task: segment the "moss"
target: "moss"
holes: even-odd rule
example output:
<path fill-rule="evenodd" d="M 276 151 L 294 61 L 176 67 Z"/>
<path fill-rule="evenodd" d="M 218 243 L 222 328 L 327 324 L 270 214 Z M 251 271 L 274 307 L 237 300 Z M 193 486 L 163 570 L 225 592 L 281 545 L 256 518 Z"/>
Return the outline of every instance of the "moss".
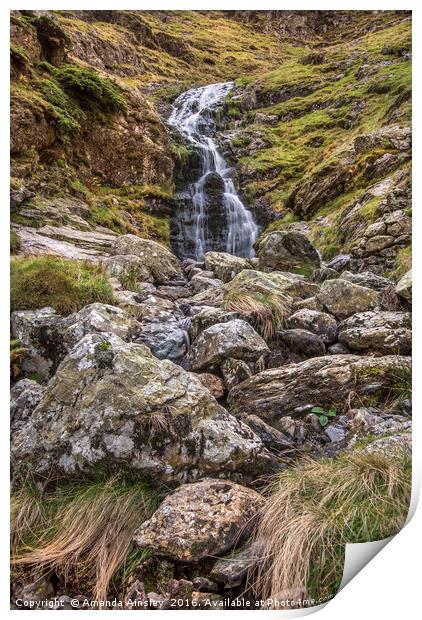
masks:
<path fill-rule="evenodd" d="M 10 54 L 11 62 L 21 67 L 26 66 L 29 62 L 29 58 L 26 50 L 22 47 L 11 42 L 10 47 Z"/>
<path fill-rule="evenodd" d="M 58 313 L 67 314 L 78 310 L 86 305 L 94 302 L 113 303 L 114 298 L 112 288 L 108 279 L 100 266 L 89 263 L 50 256 L 42 256 L 33 258 L 20 258 L 11 260 L 11 310 L 29 310 L 52 306 Z"/>
<path fill-rule="evenodd" d="M 21 242 L 20 238 L 18 234 L 15 230 L 11 229 L 10 232 L 10 253 L 13 254 L 17 254 L 19 251 L 21 247 Z"/>
<path fill-rule="evenodd" d="M 80 123 L 84 116 L 83 112 L 75 102 L 66 94 L 55 80 L 43 78 L 37 81 L 36 86 L 43 96 L 46 101 L 51 105 L 57 120 L 58 126 L 58 130 L 61 136 L 78 133 L 81 127 Z"/>
<path fill-rule="evenodd" d="M 394 268 L 386 275 L 395 281 L 397 281 L 406 273 L 412 268 L 412 244 L 398 250 L 395 260 Z"/>
<path fill-rule="evenodd" d="M 97 344 L 96 343 L 95 350 L 98 351 L 107 351 L 111 349 L 111 345 L 110 341 L 106 340 L 104 340 Z"/>

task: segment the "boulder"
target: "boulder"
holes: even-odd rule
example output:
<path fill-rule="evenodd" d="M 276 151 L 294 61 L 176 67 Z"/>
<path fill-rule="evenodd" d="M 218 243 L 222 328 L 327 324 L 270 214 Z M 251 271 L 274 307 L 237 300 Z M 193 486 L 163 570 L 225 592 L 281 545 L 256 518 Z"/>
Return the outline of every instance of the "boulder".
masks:
<path fill-rule="evenodd" d="M 381 292 L 387 288 L 392 286 L 393 282 L 387 278 L 383 277 L 371 272 L 367 271 L 359 273 L 354 273 L 347 271 L 343 271 L 340 276 L 341 279 L 346 280 L 355 284 L 376 290 L 376 291 Z"/>
<path fill-rule="evenodd" d="M 364 403 L 366 399 L 375 400 L 381 403 L 391 397 L 391 389 L 397 382 L 397 370 L 399 366 L 406 373 L 410 373 L 411 363 L 409 358 L 400 356 L 364 357 L 353 355 L 328 355 L 317 358 L 312 358 L 303 362 L 261 372 L 246 380 L 232 389 L 228 396 L 228 403 L 238 411 L 259 416 L 270 424 L 275 424 L 284 416 L 302 416 L 309 412 L 316 405 L 329 409 L 335 407 L 341 413 L 355 398 Z"/>
<path fill-rule="evenodd" d="M 150 270 L 146 268 L 142 257 L 134 255 L 127 254 L 125 255 L 117 255 L 104 258 L 102 262 L 105 267 L 106 272 L 113 277 L 117 277 L 123 284 L 126 289 L 131 290 L 130 287 L 136 287 L 132 290 L 137 290 L 137 282 L 145 282 L 152 279 Z"/>
<path fill-rule="evenodd" d="M 223 376 L 225 385 L 228 391 L 233 387 L 251 376 L 252 372 L 248 365 L 242 360 L 231 358 L 226 358 L 221 364 L 220 369 Z"/>
<path fill-rule="evenodd" d="M 339 272 L 343 271 L 349 264 L 351 260 L 351 254 L 339 254 L 336 256 L 327 263 L 326 267 L 335 270 Z"/>
<path fill-rule="evenodd" d="M 176 322 L 169 322 L 160 322 L 156 323 L 152 322 L 142 324 L 140 331 L 135 341 L 144 344 L 149 347 L 152 353 L 159 359 L 179 360 L 187 353 L 188 339 L 187 332 Z"/>
<path fill-rule="evenodd" d="M 219 560 L 215 563 L 210 573 L 210 577 L 220 584 L 226 589 L 239 586 L 245 579 L 250 569 L 258 562 L 259 558 L 257 551 L 252 545 L 230 557 Z"/>
<path fill-rule="evenodd" d="M 193 315 L 189 320 L 188 330 L 190 338 L 193 340 L 205 329 L 219 323 L 224 323 L 232 320 L 238 318 L 238 314 L 234 312 L 230 312 L 219 308 L 211 307 L 204 307 L 200 311 Z"/>
<path fill-rule="evenodd" d="M 240 319 L 234 319 L 224 323 L 215 324 L 201 332 L 194 342 L 189 353 L 189 360 L 192 370 L 199 370 L 205 368 L 211 369 L 219 366 L 223 360 L 230 357 L 250 361 L 255 361 L 269 350 L 265 342 L 257 333 L 249 323 Z"/>
<path fill-rule="evenodd" d="M 259 417 L 255 415 L 248 415 L 244 420 L 247 425 L 260 437 L 263 443 L 269 450 L 277 452 L 293 452 L 296 448 L 291 436 L 289 436 L 266 423 Z"/>
<path fill-rule="evenodd" d="M 148 548 L 157 554 L 167 556 L 179 561 L 188 562 L 195 562 L 211 556 L 215 557 L 228 552 L 251 533 L 255 517 L 262 505 L 263 499 L 257 492 L 229 481 L 207 479 L 200 482 L 183 485 L 166 498 L 150 519 L 142 524 L 134 534 L 134 541 L 141 548 Z"/>
<path fill-rule="evenodd" d="M 237 300 L 247 298 L 252 299 L 265 304 L 269 299 L 273 299 L 279 302 L 286 310 L 286 314 L 290 313 L 291 308 L 294 297 L 305 299 L 319 292 L 319 286 L 306 280 L 302 276 L 277 272 L 273 273 L 267 273 L 250 269 L 241 272 L 234 277 L 232 281 L 224 285 L 224 298 L 228 304 L 232 299 Z"/>
<path fill-rule="evenodd" d="M 385 354 L 396 354 L 405 355 L 410 353 L 412 340 L 412 323 L 411 314 L 407 312 L 374 312 L 368 311 L 351 316 L 340 324 L 338 338 L 340 343 L 355 351 L 364 351 L 377 352 Z"/>
<path fill-rule="evenodd" d="M 116 471 L 149 476 L 157 480 L 179 482 L 209 475 L 247 478 L 271 471 L 274 465 L 273 459 L 250 428 L 235 418 L 219 405 L 197 378 L 168 360 L 158 360 L 144 344 L 128 343 L 111 333 L 86 335 L 67 355 L 50 381 L 39 404 L 26 424 L 12 438 L 12 453 L 15 464 L 35 477 L 48 475 L 66 478 L 88 475 L 105 466 L 110 473 Z M 20 468 L 14 474 L 19 477 Z"/>
<path fill-rule="evenodd" d="M 35 381 L 28 379 L 22 379 L 12 387 L 10 395 L 10 429 L 11 433 L 15 433 L 25 424 L 40 401 L 45 388 Z"/>
<path fill-rule="evenodd" d="M 207 252 L 204 256 L 205 266 L 207 270 L 213 271 L 216 277 L 224 282 L 229 282 L 238 273 L 251 266 L 249 259 L 239 257 L 223 252 Z"/>
<path fill-rule="evenodd" d="M 259 261 L 260 268 L 264 270 L 279 270 L 291 272 L 296 272 L 305 275 L 310 275 L 315 269 L 320 267 L 320 257 L 318 252 L 304 234 L 294 230 L 289 230 L 285 231 L 274 231 L 267 234 L 258 242 L 257 249 L 257 254 Z"/>
<path fill-rule="evenodd" d="M 63 334 L 63 339 L 67 352 L 82 338 L 88 333 L 99 332 L 107 332 L 112 333 L 125 340 L 130 340 L 139 330 L 139 324 L 132 318 L 130 318 L 124 310 L 118 307 L 106 304 L 98 303 L 93 303 L 83 308 L 78 312 L 71 315 L 66 319 L 66 328 Z"/>
<path fill-rule="evenodd" d="M 189 287 L 194 295 L 200 292 L 204 291 L 208 291 L 212 288 L 218 288 L 222 286 L 223 282 L 219 279 L 207 277 L 202 274 L 197 275 L 193 276 L 189 283 Z"/>
<path fill-rule="evenodd" d="M 278 330 L 274 342 L 271 343 L 271 352 L 267 361 L 267 367 L 271 368 L 281 366 L 287 363 L 298 362 L 308 358 L 321 356 L 325 354 L 326 350 L 323 340 L 317 335 L 304 329 L 288 329 L 284 330 Z"/>
<path fill-rule="evenodd" d="M 167 284 L 173 280 L 183 280 L 183 274 L 181 265 L 178 259 L 164 246 L 154 241 L 144 239 L 131 234 L 118 236 L 115 240 L 112 247 L 112 253 L 119 256 L 124 255 L 136 256 L 142 259 L 144 270 L 148 272 L 151 278 L 156 282 L 160 284 Z"/>
<path fill-rule="evenodd" d="M 286 324 L 291 329 L 301 329 L 312 333 L 320 337 L 323 342 L 328 345 L 334 343 L 337 337 L 338 326 L 336 320 L 327 313 L 309 309 L 301 309 L 296 312 L 287 319 Z"/>
<path fill-rule="evenodd" d="M 398 282 L 395 289 L 397 294 L 401 297 L 409 301 L 413 300 L 412 299 L 412 270 L 409 270 Z"/>
<path fill-rule="evenodd" d="M 344 319 L 355 313 L 362 312 L 373 309 L 380 305 L 380 294 L 375 290 L 355 284 L 346 280 L 339 278 L 338 279 L 328 280 L 322 283 L 320 291 L 318 294 L 318 299 L 328 311 L 340 320 Z"/>

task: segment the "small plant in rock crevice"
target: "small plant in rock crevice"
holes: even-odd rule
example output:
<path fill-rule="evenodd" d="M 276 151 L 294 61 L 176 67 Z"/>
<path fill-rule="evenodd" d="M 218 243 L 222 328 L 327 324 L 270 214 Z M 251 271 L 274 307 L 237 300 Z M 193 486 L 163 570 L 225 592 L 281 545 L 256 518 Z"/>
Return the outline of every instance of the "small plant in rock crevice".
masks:
<path fill-rule="evenodd" d="M 311 410 L 311 412 L 318 415 L 319 422 L 322 427 L 326 426 L 331 418 L 335 418 L 337 414 L 336 408 L 325 409 L 319 406 L 314 406 Z"/>

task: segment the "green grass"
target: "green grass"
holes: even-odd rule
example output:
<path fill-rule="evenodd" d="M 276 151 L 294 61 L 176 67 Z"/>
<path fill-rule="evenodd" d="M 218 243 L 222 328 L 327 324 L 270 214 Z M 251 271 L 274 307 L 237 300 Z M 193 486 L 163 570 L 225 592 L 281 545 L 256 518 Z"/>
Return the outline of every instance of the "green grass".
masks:
<path fill-rule="evenodd" d="M 53 307 L 58 313 L 67 314 L 76 311 L 93 302 L 112 303 L 114 299 L 112 288 L 108 279 L 100 266 L 89 263 L 50 256 L 42 256 L 31 258 L 18 258 L 11 261 L 11 310 L 31 310 L 49 306 Z"/>

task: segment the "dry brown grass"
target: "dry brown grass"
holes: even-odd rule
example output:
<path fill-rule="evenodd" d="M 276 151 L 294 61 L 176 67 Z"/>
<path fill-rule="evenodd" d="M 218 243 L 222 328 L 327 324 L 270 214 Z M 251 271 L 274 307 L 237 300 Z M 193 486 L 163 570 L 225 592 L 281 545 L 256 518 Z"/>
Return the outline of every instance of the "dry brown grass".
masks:
<path fill-rule="evenodd" d="M 96 600 L 104 600 L 113 577 L 120 570 L 124 569 L 125 561 L 132 549 L 132 536 L 135 529 L 150 516 L 157 503 L 157 495 L 143 483 L 125 484 L 115 478 L 108 481 L 68 487 L 45 496 L 35 488 L 25 488 L 13 495 L 11 503 L 12 523 L 12 566 L 17 568 L 26 566 L 45 573 L 56 572 L 66 583 L 70 583 L 84 593 L 90 593 Z"/>
<path fill-rule="evenodd" d="M 343 554 L 346 543 L 379 540 L 398 532 L 405 522 L 410 501 L 411 483 L 411 456 L 401 451 L 392 456 L 379 453 L 368 454 L 357 452 L 333 459 L 318 461 L 307 461 L 278 475 L 271 487 L 269 496 L 263 508 L 255 537 L 256 551 L 259 561 L 248 577 L 249 586 L 259 598 L 280 600 L 312 598 L 325 599 L 333 595 L 339 586 L 343 569 Z"/>
<path fill-rule="evenodd" d="M 290 309 L 290 304 L 288 298 L 280 294 L 270 293 L 266 294 L 258 293 L 254 294 L 234 291 L 229 291 L 226 296 L 224 302 L 225 309 L 238 313 L 252 324 L 265 340 L 270 340 L 274 337 L 278 329 L 282 329 L 286 317 Z"/>

